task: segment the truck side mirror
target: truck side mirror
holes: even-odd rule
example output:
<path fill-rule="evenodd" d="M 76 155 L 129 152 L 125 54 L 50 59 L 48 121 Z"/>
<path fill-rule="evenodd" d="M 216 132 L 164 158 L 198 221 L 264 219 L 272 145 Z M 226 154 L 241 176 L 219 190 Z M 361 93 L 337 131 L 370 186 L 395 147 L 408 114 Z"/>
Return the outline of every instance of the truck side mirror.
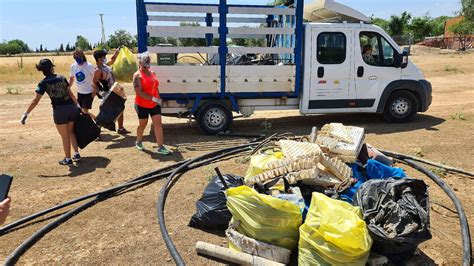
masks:
<path fill-rule="evenodd" d="M 395 56 L 394 66 L 398 68 L 398 67 L 402 68 L 406 68 L 408 64 L 408 52 L 405 47 L 405 49 L 401 54 L 397 53 L 396 58 Z"/>
<path fill-rule="evenodd" d="M 401 65 L 400 63 L 401 68 L 406 68 L 408 64 L 409 48 L 404 48 L 404 49 L 401 56 L 402 57 L 401 60 Z"/>

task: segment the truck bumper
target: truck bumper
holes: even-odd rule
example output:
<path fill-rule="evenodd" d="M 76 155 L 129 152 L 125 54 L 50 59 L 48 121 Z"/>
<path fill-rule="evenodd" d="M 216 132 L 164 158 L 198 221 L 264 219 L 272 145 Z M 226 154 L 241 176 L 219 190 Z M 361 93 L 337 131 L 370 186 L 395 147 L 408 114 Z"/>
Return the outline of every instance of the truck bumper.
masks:
<path fill-rule="evenodd" d="M 419 82 L 422 88 L 422 95 L 420 95 L 421 101 L 419 109 L 419 112 L 423 112 L 427 111 L 432 102 L 432 86 L 430 82 L 426 80 L 419 80 Z"/>

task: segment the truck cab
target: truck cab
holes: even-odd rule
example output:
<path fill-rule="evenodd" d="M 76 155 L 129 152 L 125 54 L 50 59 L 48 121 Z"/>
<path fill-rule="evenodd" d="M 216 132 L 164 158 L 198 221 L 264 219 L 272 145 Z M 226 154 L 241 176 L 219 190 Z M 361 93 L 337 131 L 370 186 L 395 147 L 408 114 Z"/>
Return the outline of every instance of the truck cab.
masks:
<path fill-rule="evenodd" d="M 420 70 L 411 61 L 407 60 L 407 55 L 384 30 L 377 26 L 370 24 L 341 22 L 343 23 L 310 23 L 305 25 L 304 87 L 300 104 L 300 110 L 302 114 L 328 113 L 382 113 L 388 122 L 403 122 L 410 121 L 417 113 L 426 111 L 431 102 L 431 84 L 425 80 Z"/>

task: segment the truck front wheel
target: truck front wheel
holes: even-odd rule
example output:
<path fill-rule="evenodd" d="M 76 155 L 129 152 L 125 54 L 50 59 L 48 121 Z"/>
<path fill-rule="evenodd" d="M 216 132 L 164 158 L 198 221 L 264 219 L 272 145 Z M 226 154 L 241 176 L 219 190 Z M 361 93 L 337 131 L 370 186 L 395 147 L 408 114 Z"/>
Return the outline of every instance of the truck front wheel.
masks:
<path fill-rule="evenodd" d="M 413 120 L 417 113 L 418 109 L 418 101 L 415 95 L 410 92 L 406 91 L 396 91 L 391 94 L 386 103 L 383 114 L 384 118 L 387 122 L 398 123 L 409 122 Z"/>
<path fill-rule="evenodd" d="M 226 105 L 219 103 L 214 102 L 210 102 L 203 105 L 199 110 L 197 116 L 197 122 L 200 129 L 205 133 L 210 135 L 214 135 L 220 132 L 225 132 L 230 126 L 232 122 L 233 118 L 232 113 Z"/>

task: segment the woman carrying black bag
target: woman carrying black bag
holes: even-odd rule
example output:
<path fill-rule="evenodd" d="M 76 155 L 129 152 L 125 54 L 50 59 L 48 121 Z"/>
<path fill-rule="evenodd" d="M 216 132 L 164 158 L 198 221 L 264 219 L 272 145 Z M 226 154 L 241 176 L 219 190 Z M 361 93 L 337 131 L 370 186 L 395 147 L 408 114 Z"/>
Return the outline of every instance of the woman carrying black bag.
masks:
<path fill-rule="evenodd" d="M 36 94 L 27 110 L 23 115 L 20 122 L 24 125 L 29 114 L 38 104 L 45 92 L 47 93 L 51 100 L 51 103 L 53 107 L 53 114 L 54 122 L 62 140 L 65 158 L 58 163 L 61 165 L 72 165 L 73 161 L 79 161 L 81 157 L 79 153 L 75 134 L 74 133 L 74 121 L 80 108 L 76 98 L 71 91 L 69 84 L 65 77 L 54 73 L 54 64 L 48 59 L 43 59 L 36 65 L 37 71 L 42 71 L 45 77 L 38 85 L 36 90 Z M 71 145 L 75 152 L 73 157 L 71 159 Z"/>

